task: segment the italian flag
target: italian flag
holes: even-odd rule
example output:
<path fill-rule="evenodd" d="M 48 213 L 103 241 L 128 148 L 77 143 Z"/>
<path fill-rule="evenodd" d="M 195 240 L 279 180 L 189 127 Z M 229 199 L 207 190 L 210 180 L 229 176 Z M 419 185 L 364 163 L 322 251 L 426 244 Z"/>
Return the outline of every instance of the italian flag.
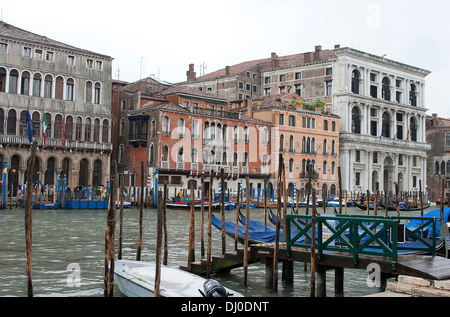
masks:
<path fill-rule="evenodd" d="M 47 122 L 45 112 L 43 115 L 43 126 L 42 124 L 43 132 L 43 136 L 44 146 L 46 143 L 46 131 L 48 127 L 48 123 Z"/>

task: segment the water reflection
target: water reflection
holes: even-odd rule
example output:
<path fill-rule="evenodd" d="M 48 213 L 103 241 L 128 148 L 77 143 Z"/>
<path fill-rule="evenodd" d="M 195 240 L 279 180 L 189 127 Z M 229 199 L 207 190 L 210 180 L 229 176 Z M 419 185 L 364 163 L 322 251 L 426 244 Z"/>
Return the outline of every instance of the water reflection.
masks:
<path fill-rule="evenodd" d="M 37 210 L 33 212 L 32 259 L 32 275 L 35 296 L 103 296 L 104 244 L 106 221 L 106 210 Z M 24 208 L 1 210 L 0 215 L 0 296 L 26 296 L 26 261 L 24 223 Z M 247 287 L 242 286 L 243 270 L 238 268 L 228 273 L 213 276 L 219 282 L 248 296 L 310 296 L 310 270 L 305 271 L 303 263 L 296 263 L 294 267 L 294 286 L 285 286 L 281 279 L 281 265 L 278 292 L 265 288 L 265 268 L 263 264 L 257 263 L 249 266 Z M 176 267 L 182 264 L 187 264 L 190 217 L 189 211 L 167 210 L 168 245 L 168 265 Z M 138 222 L 139 210 L 135 208 L 125 209 L 123 228 L 123 259 L 135 259 L 138 236 Z M 154 262 L 156 245 L 156 209 L 145 209 L 143 223 L 143 239 L 141 260 Z M 368 287 L 366 282 L 367 272 L 362 270 L 346 269 L 344 277 L 345 296 L 359 296 L 374 293 L 375 289 Z M 78 264 L 80 269 L 79 274 L 81 282 L 79 287 L 73 286 L 67 280 L 74 271 L 67 268 L 72 263 Z M 196 233 L 195 238 L 196 261 L 200 259 L 200 212 L 195 212 Z M 213 242 L 212 255 L 221 255 L 221 233 L 213 227 L 212 238 Z M 327 296 L 334 296 L 334 272 L 330 270 L 327 274 Z M 263 209 L 252 209 L 250 218 L 263 221 Z M 234 250 L 234 241 L 227 236 L 227 250 Z M 226 220 L 234 221 L 234 211 L 226 211 Z M 207 248 L 207 217 L 205 213 L 204 240 Z M 349 207 L 349 213 L 360 214 L 365 212 Z M 114 292 L 116 296 L 121 296 L 117 286 Z M 117 247 L 118 222 L 116 228 L 116 249 Z"/>

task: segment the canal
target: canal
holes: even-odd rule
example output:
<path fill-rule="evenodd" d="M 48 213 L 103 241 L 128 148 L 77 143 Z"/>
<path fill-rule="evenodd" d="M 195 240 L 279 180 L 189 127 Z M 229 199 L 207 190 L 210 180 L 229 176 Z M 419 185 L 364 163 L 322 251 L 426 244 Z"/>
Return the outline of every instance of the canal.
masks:
<path fill-rule="evenodd" d="M 33 210 L 32 253 L 32 276 L 35 296 L 43 296 L 70 297 L 74 296 L 85 297 L 103 296 L 104 253 L 105 249 L 104 245 L 107 210 Z M 19 208 L 0 210 L 0 296 L 17 296 L 22 297 L 27 295 L 26 278 L 26 257 L 24 225 L 24 208 Z M 224 285 L 247 296 L 262 297 L 307 297 L 310 293 L 310 270 L 305 271 L 303 263 L 297 263 L 294 268 L 294 285 L 285 285 L 281 282 L 281 268 L 277 293 L 265 287 L 265 266 L 260 263 L 249 265 L 247 286 L 243 286 L 243 269 L 239 268 L 225 274 L 217 274 L 212 276 Z M 189 211 L 167 210 L 168 256 L 168 265 L 175 267 L 187 263 L 190 216 Z M 123 259 L 135 259 L 138 237 L 139 208 L 124 209 Z M 346 297 L 357 297 L 375 293 L 378 290 L 367 283 L 368 272 L 354 269 L 346 269 L 344 275 L 344 288 Z M 156 209 L 144 209 L 142 254 L 141 261 L 155 261 L 156 239 Z M 212 255 L 221 255 L 221 232 L 213 227 L 212 238 Z M 195 212 L 196 261 L 200 259 L 200 212 Z M 327 296 L 334 296 L 334 272 L 327 273 Z M 263 209 L 251 209 L 250 218 L 263 221 L 264 215 Z M 365 212 L 353 207 L 348 209 L 348 214 L 364 214 Z M 226 220 L 234 221 L 235 211 L 226 211 Z M 227 250 L 234 250 L 234 241 L 227 236 Z M 205 213 L 205 248 L 207 245 L 207 213 Z M 114 296 L 121 296 L 119 289 L 115 287 Z M 117 220 L 116 229 L 116 249 L 119 224 Z"/>

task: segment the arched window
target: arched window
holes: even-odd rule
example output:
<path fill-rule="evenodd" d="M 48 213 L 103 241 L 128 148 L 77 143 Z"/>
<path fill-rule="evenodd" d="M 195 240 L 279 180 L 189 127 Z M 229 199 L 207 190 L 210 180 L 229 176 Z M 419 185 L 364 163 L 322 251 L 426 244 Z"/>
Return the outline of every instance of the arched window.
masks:
<path fill-rule="evenodd" d="M 355 106 L 352 110 L 352 133 L 361 134 L 361 121 L 359 108 Z"/>
<path fill-rule="evenodd" d="M 417 130 L 416 119 L 413 117 L 411 117 L 410 120 L 410 131 L 411 141 L 417 141 Z"/>
<path fill-rule="evenodd" d="M 85 92 L 85 102 L 90 103 L 92 103 L 92 83 L 91 81 L 87 81 L 86 83 Z"/>
<path fill-rule="evenodd" d="M 417 90 L 415 85 L 413 84 L 411 84 L 410 87 L 409 97 L 410 105 L 413 106 L 417 106 Z"/>
<path fill-rule="evenodd" d="M 327 161 L 324 161 L 323 164 L 323 174 L 327 174 Z"/>
<path fill-rule="evenodd" d="M 165 146 L 162 148 L 161 155 L 161 161 L 168 162 L 169 155 L 168 152 L 168 148 L 169 147 Z"/>
<path fill-rule="evenodd" d="M 381 134 L 383 137 L 390 138 L 390 117 L 388 113 L 386 112 L 384 112 L 382 116 L 382 132 Z"/>
<path fill-rule="evenodd" d="M 7 125 L 7 134 L 10 135 L 15 135 L 16 133 L 16 127 L 17 115 L 15 110 L 14 109 L 10 109 L 8 112 Z"/>
<path fill-rule="evenodd" d="M 107 143 L 109 142 L 109 121 L 106 119 L 103 120 L 102 133 L 102 142 Z"/>
<path fill-rule="evenodd" d="M 10 71 L 9 80 L 9 92 L 12 93 L 18 93 L 18 80 L 19 74 L 17 70 L 15 69 L 14 69 Z"/>
<path fill-rule="evenodd" d="M 31 77 L 29 72 L 28 71 L 24 71 L 22 74 L 21 85 L 21 94 L 24 95 L 29 95 L 30 91 L 30 79 Z"/>
<path fill-rule="evenodd" d="M 438 160 L 437 162 L 436 160 L 435 165 L 434 174 L 437 175 L 439 174 L 440 168 Z"/>
<path fill-rule="evenodd" d="M 91 140 L 91 127 L 92 129 L 91 122 L 91 118 L 87 117 L 89 118 L 86 118 L 85 123 L 85 141 L 90 142 Z"/>
<path fill-rule="evenodd" d="M 82 119 L 79 115 L 76 119 L 75 134 L 75 140 L 80 141 L 82 140 Z"/>
<path fill-rule="evenodd" d="M 7 72 L 5 68 L 1 67 L 0 68 L 0 92 L 5 92 L 6 86 Z"/>
<path fill-rule="evenodd" d="M 443 162 L 442 160 L 441 165 L 440 171 L 441 175 L 445 175 L 445 171 L 446 165 L 444 160 Z"/>
<path fill-rule="evenodd" d="M 102 184 L 102 173 L 103 175 L 102 161 L 99 159 L 98 159 L 94 161 L 94 167 L 93 174 L 92 185 L 95 189 L 96 187 Z"/>
<path fill-rule="evenodd" d="M 66 84 L 66 100 L 70 101 L 74 101 L 74 80 L 70 78 L 68 78 Z"/>
<path fill-rule="evenodd" d="M 291 158 L 289 160 L 289 173 L 293 173 L 294 171 L 294 160 L 295 159 Z"/>
<path fill-rule="evenodd" d="M 65 122 L 65 139 L 68 140 L 73 140 L 73 117 L 69 115 L 69 116 L 66 117 Z"/>
<path fill-rule="evenodd" d="M 99 142 L 100 130 L 100 119 L 96 118 L 94 121 L 94 140 L 92 141 L 96 142 Z"/>
<path fill-rule="evenodd" d="M 95 82 L 94 93 L 94 103 L 96 104 L 100 104 L 101 102 L 101 84 L 97 82 L 96 84 Z"/>
<path fill-rule="evenodd" d="M 291 135 L 289 139 L 289 152 L 293 153 L 294 151 L 294 137 Z"/>
<path fill-rule="evenodd" d="M 41 122 L 41 116 L 40 112 L 36 111 L 34 112 L 33 113 L 31 119 L 32 119 L 33 129 L 33 137 L 39 138 L 40 136 L 41 138 L 41 130 L 40 126 Z"/>
<path fill-rule="evenodd" d="M 60 76 L 59 75 L 56 79 L 55 90 L 55 99 L 62 100 L 63 100 L 64 88 L 64 79 Z"/>
<path fill-rule="evenodd" d="M 125 118 L 121 118 L 120 123 L 120 132 L 119 134 L 120 136 L 124 136 L 125 134 Z"/>
<path fill-rule="evenodd" d="M 269 141 L 268 143 L 269 138 L 268 134 L 268 130 L 265 126 L 262 131 L 262 144 L 264 145 L 268 145 Z"/>
<path fill-rule="evenodd" d="M 53 82 L 53 78 L 51 75 L 47 75 L 45 76 L 44 87 L 44 97 L 47 98 L 52 98 Z"/>
<path fill-rule="evenodd" d="M 40 96 L 41 84 L 42 78 L 41 74 L 37 73 L 33 76 L 33 96 Z"/>
<path fill-rule="evenodd" d="M 162 122 L 162 134 L 165 135 L 169 135 L 170 131 L 170 124 L 169 117 L 165 116 L 164 115 Z"/>
<path fill-rule="evenodd" d="M 355 70 L 354 69 L 352 73 L 351 84 L 351 89 L 352 93 L 357 94 L 361 93 L 360 92 L 359 85 L 360 87 L 360 75 L 359 71 Z"/>
<path fill-rule="evenodd" d="M 180 137 L 180 138 L 184 137 L 185 131 L 185 122 L 183 118 L 179 118 L 178 123 L 178 137 Z"/>
<path fill-rule="evenodd" d="M 62 135 L 62 116 L 61 114 L 57 114 L 55 117 L 54 134 L 54 138 L 57 139 L 61 139 Z"/>
<path fill-rule="evenodd" d="M 390 87 L 390 80 L 386 77 L 384 77 L 382 81 L 382 98 L 387 101 L 389 101 L 391 100 Z"/>
<path fill-rule="evenodd" d="M 327 141 L 328 140 L 324 139 L 323 144 L 323 155 L 328 155 L 327 152 Z"/>

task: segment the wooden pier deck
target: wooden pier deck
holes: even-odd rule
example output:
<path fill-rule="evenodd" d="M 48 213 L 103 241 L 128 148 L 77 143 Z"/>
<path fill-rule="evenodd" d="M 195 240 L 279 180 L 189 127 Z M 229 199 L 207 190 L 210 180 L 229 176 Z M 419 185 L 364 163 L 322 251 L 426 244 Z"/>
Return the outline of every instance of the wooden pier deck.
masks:
<path fill-rule="evenodd" d="M 336 270 L 336 274 L 341 274 L 343 283 L 344 268 L 352 268 L 364 270 L 366 271 L 369 265 L 375 264 L 379 265 L 381 275 L 384 279 L 401 275 L 413 276 L 433 280 L 443 280 L 450 279 L 450 259 L 439 255 L 433 256 L 425 254 L 411 254 L 399 255 L 395 271 L 393 268 L 391 259 L 378 256 L 360 255 L 358 259 L 358 265 L 355 264 L 351 255 L 339 252 L 326 252 L 320 261 L 316 256 L 317 273 L 322 276 L 318 278 L 318 296 L 326 296 L 326 270 Z M 288 257 L 285 243 L 279 243 L 278 260 L 283 263 L 284 274 L 287 283 L 292 283 L 295 276 L 293 269 L 293 262 L 299 262 L 310 263 L 311 259 L 310 249 L 302 248 L 292 248 Z M 271 288 L 273 282 L 272 277 L 274 244 L 257 244 L 249 246 L 249 253 L 248 263 L 264 263 L 266 267 L 266 286 Z M 240 248 L 236 251 L 228 251 L 222 256 L 213 256 L 211 260 L 211 273 L 216 273 L 225 272 L 243 266 L 243 248 Z M 206 259 L 191 263 L 191 272 L 197 274 L 202 275 L 206 275 Z M 188 270 L 187 265 L 181 265 L 181 269 Z"/>

